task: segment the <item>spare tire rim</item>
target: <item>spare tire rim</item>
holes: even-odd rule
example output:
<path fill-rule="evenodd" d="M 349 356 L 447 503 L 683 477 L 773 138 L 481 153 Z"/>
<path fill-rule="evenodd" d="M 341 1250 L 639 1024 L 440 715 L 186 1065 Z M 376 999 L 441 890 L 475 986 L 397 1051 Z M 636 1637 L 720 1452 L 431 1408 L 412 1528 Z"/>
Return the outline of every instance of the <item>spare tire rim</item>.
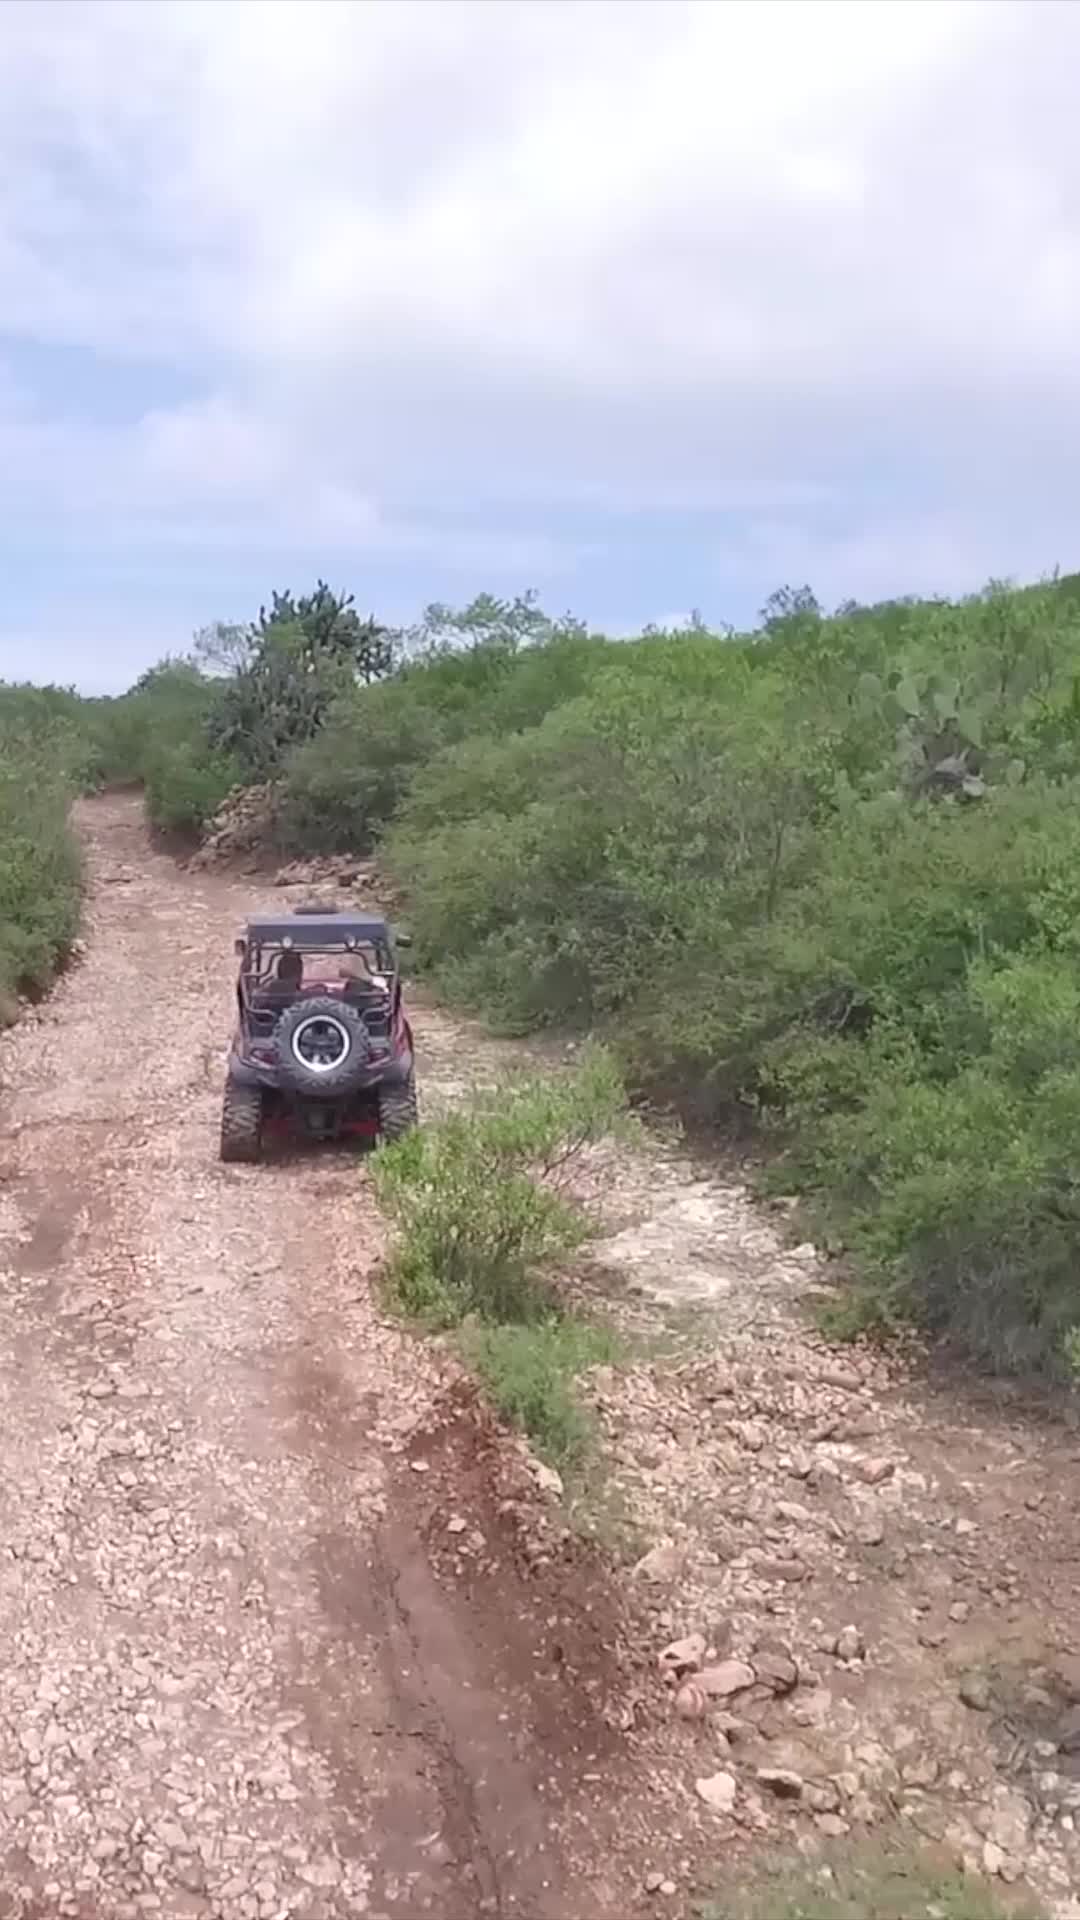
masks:
<path fill-rule="evenodd" d="M 307 1071 L 319 1075 L 329 1073 L 340 1067 L 350 1051 L 351 1039 L 349 1032 L 341 1022 L 327 1014 L 317 1014 L 301 1022 L 291 1035 L 291 1049 L 298 1063 Z"/>

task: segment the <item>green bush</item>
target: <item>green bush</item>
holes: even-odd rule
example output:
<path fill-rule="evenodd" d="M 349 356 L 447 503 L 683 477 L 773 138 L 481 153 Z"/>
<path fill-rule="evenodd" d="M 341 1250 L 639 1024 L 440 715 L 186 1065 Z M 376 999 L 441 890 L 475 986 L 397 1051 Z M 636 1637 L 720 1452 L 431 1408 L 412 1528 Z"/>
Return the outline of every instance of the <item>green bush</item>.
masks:
<path fill-rule="evenodd" d="M 240 764 L 212 741 L 213 722 L 222 698 L 224 682 L 204 673 L 192 659 L 169 659 L 147 672 L 129 693 L 118 698 L 87 703 L 97 784 L 142 784 L 150 824 L 167 831 L 196 836 L 241 776 Z"/>
<path fill-rule="evenodd" d="M 228 758 L 198 744 L 182 742 L 176 745 L 161 744 L 146 755 L 144 787 L 148 815 L 153 825 L 165 831 L 197 836 L 237 783 L 237 768 Z"/>
<path fill-rule="evenodd" d="M 588 1445 L 589 1423 L 574 1394 L 574 1379 L 585 1368 L 611 1356 L 612 1342 L 603 1331 L 578 1321 L 554 1292 L 544 1272 L 549 1263 L 583 1241 L 590 1223 L 563 1190 L 567 1171 L 584 1145 L 626 1125 L 621 1085 L 608 1056 L 593 1051 L 573 1074 L 521 1079 L 477 1096 L 448 1118 L 380 1150 L 374 1162 L 377 1195 L 398 1230 L 387 1273 L 391 1295 L 399 1306 L 431 1328 L 457 1328 L 461 1350 L 501 1414 L 528 1434 L 540 1451 L 563 1469 L 579 1465 Z"/>
<path fill-rule="evenodd" d="M 576 1152 L 617 1125 L 622 1109 L 622 1088 L 608 1056 L 595 1051 L 575 1071 L 556 1078 L 521 1078 L 479 1095 L 443 1120 L 379 1150 L 374 1162 L 377 1195 L 399 1232 L 388 1270 L 393 1293 L 404 1310 L 436 1328 L 457 1325 L 471 1313 L 498 1323 L 545 1319 L 552 1311 L 551 1296 L 538 1276 L 545 1262 L 579 1243 L 588 1230 L 586 1220 L 564 1191 L 565 1171 Z"/>
<path fill-rule="evenodd" d="M 529 1436 L 539 1453 L 564 1472 L 581 1466 L 591 1443 L 591 1425 L 574 1391 L 575 1378 L 589 1367 L 611 1362 L 616 1356 L 615 1342 L 606 1330 L 571 1319 L 550 1318 L 522 1324 L 491 1324 L 475 1321 L 463 1326 L 460 1342 L 463 1354 L 501 1415 Z"/>
<path fill-rule="evenodd" d="M 12 1019 L 17 1011 L 16 994 L 38 994 L 48 986 L 77 934 L 81 901 L 81 867 L 77 845 L 67 823 L 72 796 L 87 778 L 93 756 L 77 697 L 58 690 L 0 685 L 0 1022 Z"/>
<path fill-rule="evenodd" d="M 443 742 L 440 718 L 414 697 L 409 679 L 396 679 L 341 699 L 331 710 L 321 731 L 292 755 L 283 775 L 280 803 L 283 840 L 297 851 L 369 851 L 379 830 L 392 815 L 406 791 L 416 767 L 436 753 Z"/>
<path fill-rule="evenodd" d="M 1080 1272 L 1069 1168 L 1074 1159 L 1070 972 L 1080 947 L 1080 610 L 1071 581 L 1023 591 L 994 587 L 964 603 L 904 603 L 825 616 L 801 595 L 780 597 L 757 636 L 657 635 L 597 652 L 574 694 L 514 734 L 476 723 L 411 776 L 383 850 L 408 892 L 418 957 L 441 986 L 512 1032 L 553 1023 L 603 1031 L 634 1083 L 666 1091 L 699 1115 L 764 1123 L 826 1223 L 856 1250 L 878 1316 L 911 1315 L 996 1366 L 1060 1365 L 1069 1329 L 1080 1324 Z"/>
<path fill-rule="evenodd" d="M 1071 961 L 1043 954 L 996 967 L 985 961 L 972 965 L 966 987 L 971 1032 L 982 1034 L 979 1052 L 949 1078 L 937 1082 L 898 1060 L 867 1088 L 862 1105 L 824 1121 L 812 1153 L 814 1183 L 828 1195 L 827 1210 L 860 1258 L 870 1307 L 886 1315 L 901 1312 L 955 1338 L 991 1367 L 1021 1367 L 1065 1357 L 1069 1333 L 1080 1321 L 1080 995 Z"/>
<path fill-rule="evenodd" d="M 610 643 L 588 637 L 576 628 L 544 624 L 545 644 L 522 652 L 513 626 L 488 619 L 489 605 L 482 600 L 457 618 L 461 634 L 476 641 L 464 650 L 429 649 L 377 686 L 352 686 L 330 708 L 323 724 L 289 759 L 283 775 L 280 803 L 283 836 L 297 851 L 368 851 L 408 796 L 418 771 L 436 765 L 441 750 L 478 737 L 487 746 L 539 721 L 546 712 L 574 697 L 610 650 Z M 445 609 L 433 609 L 445 621 L 451 618 Z"/>

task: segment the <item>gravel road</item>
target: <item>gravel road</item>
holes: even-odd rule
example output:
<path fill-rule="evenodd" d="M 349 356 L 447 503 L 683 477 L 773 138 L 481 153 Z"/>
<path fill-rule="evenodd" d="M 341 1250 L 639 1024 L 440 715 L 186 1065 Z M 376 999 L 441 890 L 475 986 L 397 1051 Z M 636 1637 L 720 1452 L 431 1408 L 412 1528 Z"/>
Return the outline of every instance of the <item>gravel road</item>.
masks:
<path fill-rule="evenodd" d="M 627 1362 L 586 1382 L 603 1440 L 600 1505 L 637 1574 L 574 1531 L 438 1343 L 415 1339 L 380 1313 L 374 1278 L 385 1240 L 361 1154 L 322 1150 L 256 1168 L 222 1168 L 216 1146 L 238 923 L 267 900 L 273 880 L 183 869 L 148 842 L 137 795 L 113 795 L 80 805 L 90 878 L 85 950 L 48 1002 L 0 1040 L 0 1399 L 6 1446 L 0 1512 L 0 1919 L 381 1920 L 607 1920 L 651 1912 L 678 1920 L 756 1873 L 774 1846 L 805 1852 L 876 1827 L 939 1843 L 973 1873 L 1032 1884 L 1055 1920 L 1080 1920 L 1080 1671 L 1075 1401 L 970 1384 L 903 1351 L 830 1350 L 813 1325 L 830 1267 L 757 1206 L 743 1177 L 657 1137 L 600 1150 L 579 1174 L 601 1232 L 569 1280 L 622 1329 Z M 427 1114 L 537 1051 L 497 1042 L 420 998 L 413 999 Z M 657 1652 L 686 1635 L 755 1680 L 731 1715 L 682 1715 L 658 1677 Z"/>
<path fill-rule="evenodd" d="M 382 1234 L 357 1156 L 331 1153 L 251 1170 L 218 1165 L 216 1132 L 231 1007 L 235 924 L 266 895 L 258 883 L 185 872 L 149 845 L 134 795 L 83 802 L 79 815 L 91 872 L 86 951 L 48 1003 L 3 1040 L 0 1163 L 0 1389 L 6 1443 L 0 1529 L 0 1913 L 133 1920 L 148 1914 L 274 1920 L 279 1916 L 584 1916 L 619 1903 L 597 1840 L 604 1814 L 565 1789 L 588 1760 L 589 1716 L 547 1743 L 537 1740 L 528 1650 L 436 1574 L 424 1537 L 440 1516 L 438 1478 L 409 1456 L 446 1399 L 438 1359 L 379 1316 L 370 1284 Z M 490 1604 L 525 1611 L 494 1583 Z"/>

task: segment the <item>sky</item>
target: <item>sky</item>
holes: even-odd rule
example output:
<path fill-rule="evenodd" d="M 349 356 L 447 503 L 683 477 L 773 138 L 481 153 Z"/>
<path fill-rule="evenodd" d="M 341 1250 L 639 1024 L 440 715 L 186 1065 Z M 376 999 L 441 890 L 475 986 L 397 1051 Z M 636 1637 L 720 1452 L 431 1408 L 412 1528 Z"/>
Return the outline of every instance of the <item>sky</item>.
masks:
<path fill-rule="evenodd" d="M 275 587 L 306 590 L 320 575 L 390 622 L 411 620 L 427 602 L 536 588 L 543 604 L 615 633 L 688 615 L 743 625 L 779 585 L 809 583 L 822 601 L 976 589 L 987 580 L 1080 568 L 1080 9 L 1061 0 L 534 0 L 50 0 L 0 8 L 0 674 L 116 691 L 211 620 L 250 618 Z"/>

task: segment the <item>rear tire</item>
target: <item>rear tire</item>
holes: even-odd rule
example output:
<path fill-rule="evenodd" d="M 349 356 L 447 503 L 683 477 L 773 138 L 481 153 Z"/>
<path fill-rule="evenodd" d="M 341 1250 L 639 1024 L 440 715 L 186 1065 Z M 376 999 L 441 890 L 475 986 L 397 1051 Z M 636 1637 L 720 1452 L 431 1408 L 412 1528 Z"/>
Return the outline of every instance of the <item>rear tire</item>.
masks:
<path fill-rule="evenodd" d="M 379 1128 L 381 1139 L 388 1143 L 400 1139 L 417 1127 L 419 1120 L 415 1071 L 411 1068 L 405 1081 L 381 1086 L 378 1091 Z"/>
<path fill-rule="evenodd" d="M 229 1080 L 226 1084 L 221 1123 L 220 1158 L 225 1163 L 255 1163 L 260 1161 L 262 1150 L 263 1095 L 260 1088 L 245 1086 Z"/>

